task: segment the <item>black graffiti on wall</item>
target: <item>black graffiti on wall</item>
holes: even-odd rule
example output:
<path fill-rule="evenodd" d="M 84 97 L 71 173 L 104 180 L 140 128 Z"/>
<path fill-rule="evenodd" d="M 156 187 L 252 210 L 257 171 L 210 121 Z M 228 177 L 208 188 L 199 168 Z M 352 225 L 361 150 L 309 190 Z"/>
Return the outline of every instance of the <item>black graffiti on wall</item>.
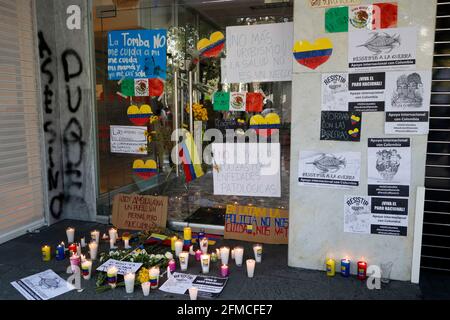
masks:
<path fill-rule="evenodd" d="M 85 154 L 85 143 L 83 135 L 83 127 L 78 115 L 83 103 L 83 96 L 79 78 L 83 73 L 83 61 L 75 49 L 65 49 L 61 56 L 62 70 L 58 69 L 58 65 L 54 60 L 53 54 L 42 32 L 38 33 L 42 80 L 45 85 L 43 89 L 44 117 L 44 130 L 46 137 L 47 169 L 49 198 L 49 210 L 52 217 L 59 220 L 62 216 L 64 208 L 71 204 L 86 207 L 86 203 L 84 198 L 83 181 Z M 56 66 L 56 73 L 64 75 L 65 91 L 65 99 L 59 106 L 55 104 L 53 98 L 58 90 L 55 83 L 55 76 L 51 69 Z M 62 115 L 69 115 L 69 119 L 66 123 Z"/>

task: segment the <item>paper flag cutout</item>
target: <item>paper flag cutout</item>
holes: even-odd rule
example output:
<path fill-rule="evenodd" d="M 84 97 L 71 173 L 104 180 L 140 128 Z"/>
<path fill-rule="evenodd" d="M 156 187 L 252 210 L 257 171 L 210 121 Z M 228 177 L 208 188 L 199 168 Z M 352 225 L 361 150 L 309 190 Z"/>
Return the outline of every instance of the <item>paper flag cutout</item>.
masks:
<path fill-rule="evenodd" d="M 348 7 L 335 7 L 326 9 L 325 18 L 325 29 L 327 33 L 348 32 L 349 26 L 349 11 Z"/>
<path fill-rule="evenodd" d="M 198 42 L 197 47 L 198 51 L 200 51 L 200 56 L 207 58 L 213 58 L 218 57 L 224 48 L 225 44 L 225 37 L 222 32 L 217 31 L 212 34 L 211 33 L 210 39 L 205 39 L 207 38 L 202 39 Z"/>
<path fill-rule="evenodd" d="M 153 115 L 151 107 L 148 105 L 142 105 L 140 108 L 135 105 L 132 105 L 128 108 L 127 113 L 128 117 L 130 121 L 134 124 L 138 126 L 142 126 L 146 125 L 149 121 L 151 116 Z"/>
<path fill-rule="evenodd" d="M 242 111 L 242 112 L 246 111 L 246 93 L 235 92 L 231 92 L 230 95 L 230 103 L 229 110 L 231 111 L 235 111 L 239 112 Z"/>
<path fill-rule="evenodd" d="M 270 136 L 279 130 L 281 126 L 281 121 L 279 116 L 275 113 L 268 113 L 265 118 L 261 115 L 257 115 L 253 116 L 250 120 L 250 129 L 254 129 L 257 133 L 259 135 L 266 137 Z"/>
<path fill-rule="evenodd" d="M 153 160 L 148 160 L 145 162 L 142 160 L 135 160 L 133 164 L 133 173 L 138 176 L 145 180 L 147 180 L 157 175 L 157 165 L 155 161 Z"/>
<path fill-rule="evenodd" d="M 161 79 L 155 78 L 151 79 L 149 79 L 149 84 L 150 88 L 149 92 L 151 97 L 159 97 L 163 95 L 164 91 L 164 83 Z"/>
<path fill-rule="evenodd" d="M 393 28 L 397 27 L 398 13 L 398 7 L 397 3 L 374 3 L 373 6 L 373 14 L 372 29 L 376 29 Z"/>
<path fill-rule="evenodd" d="M 263 107 L 264 103 L 264 96 L 260 93 L 247 93 L 246 102 L 246 111 L 249 112 L 262 112 Z"/>
<path fill-rule="evenodd" d="M 303 65 L 311 69 L 315 69 L 327 61 L 328 61 L 333 51 L 333 45 L 330 39 L 326 38 L 319 38 L 312 44 L 306 40 L 296 42 L 294 49 L 294 56 L 298 63 Z"/>
<path fill-rule="evenodd" d="M 228 92 L 215 92 L 213 101 L 214 111 L 228 111 L 230 106 L 230 93 Z"/>
<path fill-rule="evenodd" d="M 123 95 L 127 97 L 160 97 L 164 92 L 164 82 L 160 79 L 155 78 L 151 79 L 123 79 L 120 85 L 120 90 Z"/>

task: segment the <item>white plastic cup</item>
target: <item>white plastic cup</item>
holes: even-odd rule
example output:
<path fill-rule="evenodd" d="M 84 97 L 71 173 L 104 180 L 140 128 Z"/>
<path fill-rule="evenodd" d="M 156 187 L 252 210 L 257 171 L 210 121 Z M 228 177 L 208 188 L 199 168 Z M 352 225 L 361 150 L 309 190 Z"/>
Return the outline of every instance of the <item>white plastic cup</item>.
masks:
<path fill-rule="evenodd" d="M 197 300 L 198 296 L 198 288 L 193 287 L 189 289 L 190 300 Z"/>

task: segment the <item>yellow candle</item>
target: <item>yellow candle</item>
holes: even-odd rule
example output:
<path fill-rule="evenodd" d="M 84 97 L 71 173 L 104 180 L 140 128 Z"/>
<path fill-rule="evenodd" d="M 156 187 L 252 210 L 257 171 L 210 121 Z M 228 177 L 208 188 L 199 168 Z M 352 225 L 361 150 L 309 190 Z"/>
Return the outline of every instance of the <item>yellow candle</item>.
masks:
<path fill-rule="evenodd" d="M 175 242 L 179 239 L 175 236 L 174 235 L 171 239 L 171 250 L 174 251 L 175 251 Z"/>
<path fill-rule="evenodd" d="M 42 254 L 42 258 L 44 262 L 47 262 L 51 260 L 51 247 L 47 245 L 46 245 L 41 248 Z"/>
<path fill-rule="evenodd" d="M 184 240 L 192 240 L 192 229 L 189 227 L 185 227 L 184 230 Z"/>
<path fill-rule="evenodd" d="M 328 278 L 329 277 L 334 277 L 335 275 L 335 264 L 336 266 L 335 260 L 331 259 L 327 259 L 326 264 L 326 269 Z"/>

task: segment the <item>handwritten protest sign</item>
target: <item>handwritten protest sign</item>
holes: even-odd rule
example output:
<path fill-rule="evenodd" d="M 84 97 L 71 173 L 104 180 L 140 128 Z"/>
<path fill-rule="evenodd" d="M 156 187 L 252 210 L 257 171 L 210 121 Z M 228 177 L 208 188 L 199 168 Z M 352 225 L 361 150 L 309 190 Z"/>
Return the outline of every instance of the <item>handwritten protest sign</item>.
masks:
<path fill-rule="evenodd" d="M 116 267 L 118 271 L 117 273 L 120 275 L 124 275 L 130 272 L 135 273 L 141 268 L 142 264 L 143 263 L 136 263 L 123 261 L 113 260 L 115 259 L 111 259 L 107 261 L 102 265 L 97 268 L 97 271 L 102 272 L 107 272 L 107 270 L 111 267 Z"/>
<path fill-rule="evenodd" d="M 224 238 L 238 240 L 271 244 L 288 244 L 288 236 L 289 214 L 287 210 L 256 207 L 252 206 L 242 206 L 228 205 L 227 208 L 225 218 L 225 229 Z"/>
<path fill-rule="evenodd" d="M 118 194 L 114 199 L 113 205 L 112 220 L 113 225 L 120 229 L 133 230 L 141 230 L 146 231 L 160 227 L 165 228 L 167 221 L 168 201 L 168 197 L 143 196 L 134 194 L 130 195 L 124 194 Z"/>

